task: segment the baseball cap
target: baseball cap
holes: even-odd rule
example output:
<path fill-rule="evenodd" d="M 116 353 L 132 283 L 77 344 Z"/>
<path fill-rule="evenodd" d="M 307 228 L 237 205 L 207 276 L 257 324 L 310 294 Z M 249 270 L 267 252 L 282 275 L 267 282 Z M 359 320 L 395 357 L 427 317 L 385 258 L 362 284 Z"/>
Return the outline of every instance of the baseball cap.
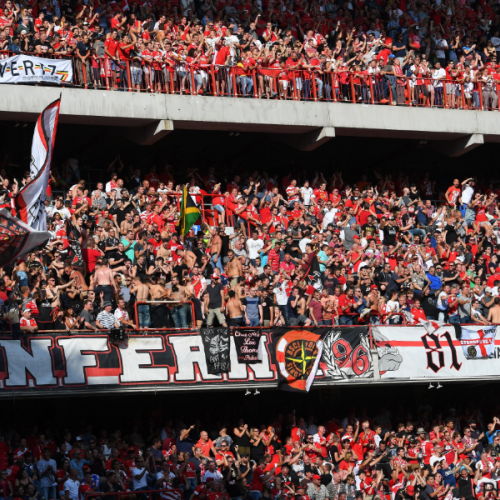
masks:
<path fill-rule="evenodd" d="M 320 476 L 316 474 L 317 475 L 313 475 L 312 479 L 315 480 L 320 480 L 321 478 L 321 476 Z"/>
<path fill-rule="evenodd" d="M 411 485 L 407 487 L 407 492 L 409 495 L 413 495 L 415 494 L 415 490 L 413 486 L 411 486 Z"/>

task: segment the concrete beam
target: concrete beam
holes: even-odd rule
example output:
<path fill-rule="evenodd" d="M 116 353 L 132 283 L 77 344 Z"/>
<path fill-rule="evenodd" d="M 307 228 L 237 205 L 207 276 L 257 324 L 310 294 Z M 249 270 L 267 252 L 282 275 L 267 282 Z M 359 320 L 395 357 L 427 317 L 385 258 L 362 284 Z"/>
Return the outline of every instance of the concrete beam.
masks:
<path fill-rule="evenodd" d="M 140 145 L 148 146 L 153 144 L 167 135 L 174 131 L 174 123 L 170 120 L 160 120 L 152 124 L 142 127 L 129 127 L 121 129 L 117 128 L 118 134 L 124 136 L 128 139 Z"/>
<path fill-rule="evenodd" d="M 450 157 L 458 157 L 469 152 L 485 143 L 484 135 L 479 133 L 475 133 L 453 141 L 445 141 L 435 144 L 435 149 L 436 149 L 443 154 Z"/>
<path fill-rule="evenodd" d="M 304 134 L 279 134 L 279 139 L 289 145 L 301 151 L 310 151 L 314 150 L 335 137 L 335 127 L 323 127 Z"/>

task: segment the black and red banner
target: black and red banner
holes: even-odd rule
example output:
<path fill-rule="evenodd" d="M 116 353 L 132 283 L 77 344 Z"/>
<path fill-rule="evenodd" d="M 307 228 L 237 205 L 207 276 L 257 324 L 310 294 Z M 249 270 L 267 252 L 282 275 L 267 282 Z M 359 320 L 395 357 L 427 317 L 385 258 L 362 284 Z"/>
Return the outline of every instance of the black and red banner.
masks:
<path fill-rule="evenodd" d="M 117 345 L 105 334 L 79 334 L 68 335 L 39 333 L 36 337 L 23 339 L 0 338 L 0 397 L 19 397 L 23 395 L 58 394 L 78 393 L 82 394 L 133 391 L 185 390 L 210 387 L 228 389 L 251 387 L 276 387 L 280 370 L 273 339 L 285 337 L 290 340 L 286 332 L 298 332 L 305 339 L 299 328 L 267 329 L 245 329 L 231 328 L 228 347 L 227 337 L 211 338 L 205 346 L 202 334 L 198 331 L 171 333 L 148 331 L 148 335 L 130 335 L 126 345 Z M 348 382 L 353 379 L 373 377 L 367 327 L 333 327 L 306 331 L 312 338 L 304 340 L 309 342 L 320 336 L 323 343 L 322 355 L 317 368 L 314 385 Z M 258 353 L 256 362 L 249 363 L 241 354 L 255 355 L 253 342 L 249 352 L 238 351 L 238 332 L 254 332 L 247 339 L 258 339 Z M 226 372 L 214 373 L 207 362 L 207 352 L 211 355 L 210 348 L 217 354 L 223 353 L 229 348 L 229 366 L 225 365 Z M 304 366 L 301 361 L 292 361 L 297 379 L 301 379 L 302 366 L 309 370 L 309 359 Z M 293 359 L 299 359 L 304 355 L 295 343 L 291 346 Z M 305 358 L 309 357 L 310 345 L 305 345 Z"/>

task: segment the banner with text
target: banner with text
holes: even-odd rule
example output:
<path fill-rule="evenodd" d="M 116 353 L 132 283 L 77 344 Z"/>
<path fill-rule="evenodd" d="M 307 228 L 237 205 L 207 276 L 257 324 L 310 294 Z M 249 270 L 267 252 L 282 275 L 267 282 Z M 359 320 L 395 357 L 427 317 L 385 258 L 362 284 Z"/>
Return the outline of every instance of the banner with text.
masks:
<path fill-rule="evenodd" d="M 130 335 L 127 341 L 119 344 L 113 343 L 106 334 L 79 335 L 39 334 L 35 337 L 16 340 L 0 337 L 0 396 L 17 396 L 23 393 L 105 392 L 118 392 L 126 390 L 181 390 L 185 388 L 208 387 L 228 388 L 265 386 L 276 387 L 277 375 L 275 352 L 270 340 L 271 334 L 270 330 L 232 328 L 229 338 L 229 365 L 226 372 L 213 374 L 210 349 L 215 349 L 217 355 L 227 350 L 224 335 L 217 339 L 212 335 L 210 341 L 198 331 L 174 333 L 156 333 L 150 330 L 147 335 Z M 325 328 L 323 336 L 325 347 L 317 370 L 314 385 L 324 385 L 330 383 L 349 383 L 352 379 L 373 378 L 373 371 L 368 336 L 368 327 L 344 327 L 340 328 Z M 243 336 L 242 331 L 251 333 Z"/>
<path fill-rule="evenodd" d="M 379 356 L 379 367 L 381 379 L 409 379 L 413 380 L 434 378 L 439 379 L 455 379 L 482 378 L 489 376 L 498 375 L 500 364 L 499 358 L 500 348 L 500 340 L 496 339 L 498 326 L 446 325 L 429 332 L 425 327 L 372 327 L 372 334 Z M 388 361 L 382 363 L 383 358 Z"/>
<path fill-rule="evenodd" d="M 17 55 L 12 57 L 4 59 L 0 59 L 0 83 L 14 84 L 17 83 L 38 83 L 42 82 L 62 85 L 73 84 L 73 72 L 72 61 L 67 59 L 53 59 L 37 57 L 26 55 Z"/>

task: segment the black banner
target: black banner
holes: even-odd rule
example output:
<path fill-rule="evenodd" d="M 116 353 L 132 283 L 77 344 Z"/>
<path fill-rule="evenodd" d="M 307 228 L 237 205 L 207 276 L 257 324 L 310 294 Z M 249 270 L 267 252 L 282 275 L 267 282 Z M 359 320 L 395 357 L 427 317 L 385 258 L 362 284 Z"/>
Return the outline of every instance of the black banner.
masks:
<path fill-rule="evenodd" d="M 233 335 L 237 353 L 237 358 L 239 363 L 256 363 L 262 361 L 262 354 L 259 355 L 259 350 L 260 340 L 262 333 L 260 329 L 243 329 L 233 328 L 232 335 Z"/>
<path fill-rule="evenodd" d="M 368 378 L 373 377 L 373 370 L 372 357 L 370 349 L 369 332 L 368 327 L 363 326 L 361 327 L 352 327 L 332 328 L 323 339 L 323 349 L 321 362 L 321 366 L 324 372 L 326 378 L 333 380 L 343 380 L 355 378 Z"/>
<path fill-rule="evenodd" d="M 213 375 L 217 375 L 229 372 L 230 368 L 230 328 L 226 327 L 221 327 L 219 328 L 201 328 L 201 334 L 204 347 L 208 373 Z"/>

